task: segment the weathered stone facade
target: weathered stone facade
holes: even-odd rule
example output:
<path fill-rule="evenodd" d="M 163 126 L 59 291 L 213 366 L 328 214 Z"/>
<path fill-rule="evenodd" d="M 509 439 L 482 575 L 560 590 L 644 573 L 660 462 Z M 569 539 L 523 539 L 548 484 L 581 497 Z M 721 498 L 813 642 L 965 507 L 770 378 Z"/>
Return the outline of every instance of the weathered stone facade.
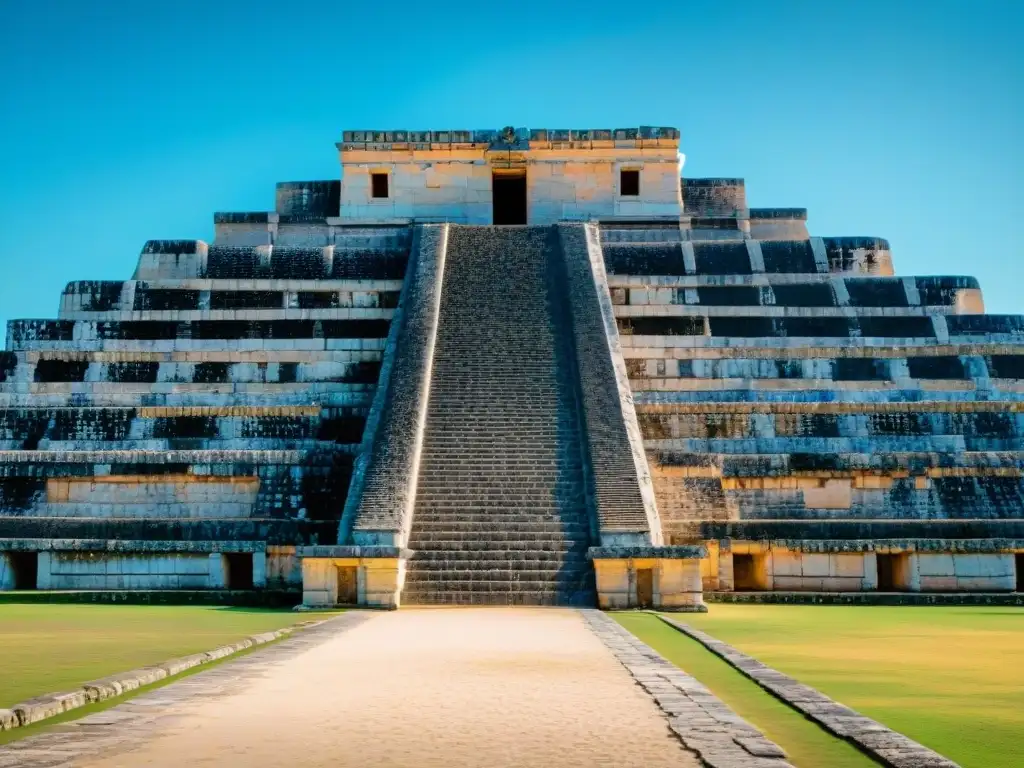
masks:
<path fill-rule="evenodd" d="M 1003 591 L 1016 589 L 1024 569 L 1024 399 L 1024 317 L 984 314 L 980 288 L 969 276 L 894 278 L 889 245 L 878 237 L 810 237 L 804 209 L 748 208 L 742 179 L 679 179 L 678 131 L 645 128 L 577 131 L 346 132 L 340 145 L 343 180 L 278 184 L 275 213 L 216 213 L 214 241 L 150 241 L 131 281 L 69 283 L 56 320 L 11 321 L 0 370 L 0 588 L 111 589 L 304 588 L 305 603 L 396 606 L 403 602 L 562 603 L 700 608 L 700 590 Z"/>
<path fill-rule="evenodd" d="M 144 246 L 134 278 L 126 282 L 73 282 L 64 290 L 58 320 L 12 321 L 3 360 L 0 490 L 0 584 L 3 588 L 138 589 L 300 588 L 302 572 L 296 546 L 335 542 L 344 499 L 380 371 L 391 320 L 398 306 L 411 242 L 410 228 L 329 228 L 317 207 L 339 195 L 336 181 L 306 185 L 280 185 L 278 214 L 217 214 L 215 241 L 151 241 Z M 295 189 L 327 192 L 302 198 Z M 265 237 L 256 236 L 260 219 Z"/>
<path fill-rule="evenodd" d="M 985 315 L 978 282 L 967 276 L 894 278 L 888 244 L 879 238 L 810 238 L 802 209 L 747 209 L 741 179 L 684 179 L 683 228 L 609 222 L 602 226 L 602 240 L 620 336 L 653 478 L 665 539 L 676 544 L 703 542 L 709 553 L 703 562 L 704 589 L 843 591 L 875 590 L 996 591 L 1016 589 L 1024 527 L 1019 420 L 1024 324 L 1021 317 Z"/>

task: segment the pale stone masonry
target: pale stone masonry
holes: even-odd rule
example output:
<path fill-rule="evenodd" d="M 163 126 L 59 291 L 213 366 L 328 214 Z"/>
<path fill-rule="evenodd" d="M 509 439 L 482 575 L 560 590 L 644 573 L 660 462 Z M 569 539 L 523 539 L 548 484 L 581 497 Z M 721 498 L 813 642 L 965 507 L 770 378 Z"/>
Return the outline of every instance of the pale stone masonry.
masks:
<path fill-rule="evenodd" d="M 0 362 L 0 589 L 303 589 L 304 603 L 397 606 L 403 602 L 561 603 L 700 609 L 702 590 L 983 592 L 1016 590 L 1024 577 L 1024 316 L 986 315 L 978 282 L 965 276 L 894 277 L 891 247 L 878 237 L 811 237 L 804 208 L 749 208 L 742 179 L 680 179 L 679 132 L 668 127 L 610 130 L 350 131 L 339 142 L 342 180 L 278 184 L 275 212 L 214 214 L 214 241 L 165 240 L 146 243 L 131 281 L 70 282 L 55 320 L 12 320 Z"/>

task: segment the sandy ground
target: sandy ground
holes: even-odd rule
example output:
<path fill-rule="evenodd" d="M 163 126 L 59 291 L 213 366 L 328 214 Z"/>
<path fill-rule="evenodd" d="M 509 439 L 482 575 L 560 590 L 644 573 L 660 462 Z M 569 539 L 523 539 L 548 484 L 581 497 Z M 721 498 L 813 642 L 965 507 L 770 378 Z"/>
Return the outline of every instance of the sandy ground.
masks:
<path fill-rule="evenodd" d="M 446 766 L 569 766 L 697 766 L 697 762 L 668 731 L 666 718 L 575 612 L 567 609 L 407 609 L 377 616 L 298 655 L 267 666 L 211 698 L 173 697 L 152 733 L 127 751 L 74 763 L 92 768 L 119 766 L 247 766 L 253 768 L 284 766 Z"/>

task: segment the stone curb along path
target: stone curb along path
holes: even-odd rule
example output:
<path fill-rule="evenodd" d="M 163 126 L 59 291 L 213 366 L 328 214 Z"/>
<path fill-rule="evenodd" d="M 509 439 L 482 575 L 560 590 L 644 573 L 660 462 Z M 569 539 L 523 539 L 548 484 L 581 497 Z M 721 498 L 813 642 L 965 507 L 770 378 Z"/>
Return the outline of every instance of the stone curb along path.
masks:
<path fill-rule="evenodd" d="M 741 718 L 698 681 L 667 660 L 607 615 L 595 609 L 580 610 L 589 627 L 612 652 L 640 686 L 651 696 L 668 719 L 669 726 L 686 748 L 697 754 L 703 764 L 712 768 L 794 768 L 786 761 L 784 751 L 752 725 Z"/>
<path fill-rule="evenodd" d="M 207 651 L 173 659 L 157 664 L 113 675 L 83 684 L 79 689 L 66 692 L 46 694 L 17 704 L 10 708 L 0 708 L 0 732 L 36 723 L 74 709 L 116 697 L 167 678 L 172 677 L 195 667 L 228 657 L 250 648 L 261 646 L 292 634 L 297 630 L 307 630 L 331 621 L 336 617 L 327 619 L 302 622 L 277 630 L 258 634 Z"/>
<path fill-rule="evenodd" d="M 662 621 L 695 640 L 762 687 L 832 733 L 851 742 L 883 764 L 895 768 L 960 768 L 958 764 L 915 741 L 854 710 L 831 699 L 820 692 L 772 668 L 728 645 L 675 619 L 657 614 Z"/>

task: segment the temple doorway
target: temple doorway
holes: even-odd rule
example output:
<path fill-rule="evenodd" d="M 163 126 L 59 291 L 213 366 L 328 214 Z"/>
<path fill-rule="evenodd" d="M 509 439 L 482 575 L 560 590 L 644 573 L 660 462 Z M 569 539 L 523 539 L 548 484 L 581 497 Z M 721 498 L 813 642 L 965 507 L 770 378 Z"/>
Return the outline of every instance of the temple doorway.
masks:
<path fill-rule="evenodd" d="M 493 172 L 492 178 L 493 224 L 498 225 L 525 225 L 527 221 L 527 191 L 525 170 L 509 172 Z"/>
<path fill-rule="evenodd" d="M 653 585 L 654 581 L 652 568 L 641 568 L 636 570 L 637 600 L 637 607 L 642 608 L 649 608 L 653 607 Z"/>
<path fill-rule="evenodd" d="M 38 552 L 8 552 L 7 557 L 7 566 L 12 571 L 11 587 L 16 590 L 32 590 L 37 589 L 38 563 Z"/>
<path fill-rule="evenodd" d="M 358 569 L 354 566 L 338 566 L 337 571 L 337 604 L 342 605 L 349 605 L 353 606 L 358 604 Z"/>

